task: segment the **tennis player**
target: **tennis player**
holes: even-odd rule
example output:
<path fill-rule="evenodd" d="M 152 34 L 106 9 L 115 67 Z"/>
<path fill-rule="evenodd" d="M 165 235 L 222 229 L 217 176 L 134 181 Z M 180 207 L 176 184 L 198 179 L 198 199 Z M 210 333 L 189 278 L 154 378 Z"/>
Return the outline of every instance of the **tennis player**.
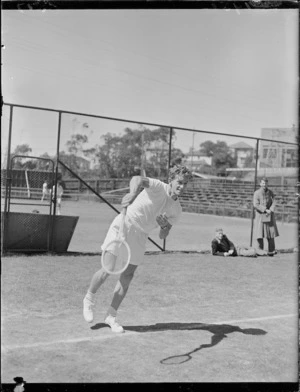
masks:
<path fill-rule="evenodd" d="M 136 268 L 142 263 L 146 247 L 146 242 L 150 232 L 156 228 L 160 228 L 159 235 L 160 239 L 165 239 L 168 235 L 172 227 L 178 220 L 182 212 L 182 208 L 179 201 L 179 197 L 184 190 L 191 176 L 190 170 L 184 166 L 180 165 L 176 165 L 170 169 L 169 176 L 169 183 L 167 184 L 157 179 L 139 176 L 134 176 L 130 182 L 130 192 L 123 197 L 122 202 L 122 207 L 127 207 L 127 211 L 124 230 L 126 234 L 126 240 L 129 245 L 131 252 L 131 256 L 130 263 L 125 271 L 121 274 L 116 286 L 114 292 L 111 304 L 107 312 L 104 322 L 111 327 L 111 331 L 119 333 L 124 332 L 123 327 L 117 323 L 116 318 L 118 309 L 126 294 L 133 277 Z M 84 319 L 88 322 L 93 322 L 93 307 L 95 304 L 95 295 L 97 291 L 104 282 L 109 274 L 101 268 L 92 277 L 87 293 L 84 298 L 83 303 L 83 313 Z M 121 213 L 112 221 L 103 244 L 102 243 L 102 251 L 110 241 L 116 239 L 121 219 Z"/>

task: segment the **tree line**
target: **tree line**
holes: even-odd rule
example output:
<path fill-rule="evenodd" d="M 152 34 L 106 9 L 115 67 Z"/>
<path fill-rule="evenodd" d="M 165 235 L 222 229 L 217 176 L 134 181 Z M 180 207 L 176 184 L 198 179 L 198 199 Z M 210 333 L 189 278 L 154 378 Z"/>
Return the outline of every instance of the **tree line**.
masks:
<path fill-rule="evenodd" d="M 174 146 L 176 139 L 176 132 L 173 133 L 171 146 L 169 146 L 169 129 L 162 127 L 152 130 L 146 128 L 140 129 L 134 129 L 127 127 L 122 135 L 113 134 L 108 132 L 100 137 L 102 143 L 91 148 L 87 148 L 88 142 L 88 136 L 78 133 L 73 134 L 65 145 L 66 149 L 59 152 L 59 159 L 73 171 L 89 177 L 108 178 L 127 178 L 141 173 L 141 168 L 145 169 L 147 176 L 152 177 L 167 178 L 169 163 L 169 157 L 171 156 L 170 166 L 176 163 L 184 163 L 186 156 L 181 149 Z M 232 156 L 229 146 L 223 141 L 206 141 L 198 146 L 200 154 L 212 158 L 211 165 L 204 164 L 198 168 L 197 172 L 218 175 L 225 175 L 227 167 L 236 167 L 236 158 Z M 46 152 L 40 156 L 43 160 L 25 158 L 14 158 L 14 169 L 41 170 L 49 170 L 49 159 L 56 160 L 56 156 L 49 156 Z M 11 156 L 19 155 L 30 156 L 33 151 L 28 144 L 17 145 Z M 70 174 L 61 164 L 59 170 L 66 179 Z"/>

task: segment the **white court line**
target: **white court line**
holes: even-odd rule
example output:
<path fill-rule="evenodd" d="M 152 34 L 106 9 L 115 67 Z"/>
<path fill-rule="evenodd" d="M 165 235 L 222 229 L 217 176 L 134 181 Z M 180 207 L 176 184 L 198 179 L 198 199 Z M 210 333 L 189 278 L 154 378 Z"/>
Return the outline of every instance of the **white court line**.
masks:
<path fill-rule="evenodd" d="M 145 332 L 126 331 L 125 333 L 116 334 L 112 332 L 108 334 L 95 336 L 91 337 L 75 338 L 71 339 L 50 341 L 44 342 L 36 342 L 31 344 L 15 345 L 7 346 L 2 344 L 2 352 L 4 353 L 10 350 L 22 349 L 27 348 L 34 348 L 59 344 L 70 344 L 74 343 L 87 342 L 92 341 L 90 342 L 105 340 L 117 337 L 132 336 L 130 335 L 141 334 Z M 298 317 L 298 314 L 286 314 L 284 315 L 280 315 L 264 317 L 232 320 L 212 322 L 210 323 L 200 323 L 198 324 L 207 325 L 215 324 L 217 325 L 221 324 L 250 322 L 270 320 L 277 319 L 289 318 L 294 317 Z M 126 329 L 126 325 L 124 328 Z"/>
<path fill-rule="evenodd" d="M 286 315 L 281 315 L 271 316 L 256 318 L 243 319 L 231 320 L 225 321 L 213 322 L 210 324 L 222 324 L 239 322 L 239 323 L 256 321 L 260 321 L 276 319 L 287 318 L 294 317 L 298 317 L 298 314 L 284 314 Z"/>
<path fill-rule="evenodd" d="M 2 345 L 2 352 L 4 352 L 10 350 L 20 349 L 27 348 L 33 348 L 52 345 L 59 344 L 64 344 L 86 342 L 91 341 L 93 341 L 91 342 L 104 340 L 117 337 L 128 336 L 133 334 L 137 334 L 139 332 L 130 331 L 126 331 L 126 333 L 115 333 L 111 332 L 110 334 L 101 335 L 90 337 L 78 338 L 59 340 L 43 342 L 38 342 L 29 344 L 17 345 L 5 346 L 7 345 Z"/>

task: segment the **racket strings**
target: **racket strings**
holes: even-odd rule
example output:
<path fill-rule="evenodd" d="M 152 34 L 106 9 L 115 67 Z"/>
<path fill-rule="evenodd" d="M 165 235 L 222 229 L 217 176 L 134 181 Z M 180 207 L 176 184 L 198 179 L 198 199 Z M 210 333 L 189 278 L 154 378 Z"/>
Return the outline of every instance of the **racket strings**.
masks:
<path fill-rule="evenodd" d="M 128 263 L 128 260 L 130 256 L 128 247 L 126 246 L 124 242 L 120 241 L 114 241 L 103 251 L 102 262 L 104 268 L 107 272 L 112 273 L 119 273 L 125 269 Z"/>
<path fill-rule="evenodd" d="M 105 248 L 102 253 L 101 260 L 102 265 L 104 270 L 110 274 L 119 274 L 123 272 L 127 267 L 130 261 L 131 256 L 131 252 L 129 246 L 126 241 L 125 224 L 126 212 L 127 208 L 122 210 L 122 211 L 119 229 L 116 239 L 107 244 Z"/>

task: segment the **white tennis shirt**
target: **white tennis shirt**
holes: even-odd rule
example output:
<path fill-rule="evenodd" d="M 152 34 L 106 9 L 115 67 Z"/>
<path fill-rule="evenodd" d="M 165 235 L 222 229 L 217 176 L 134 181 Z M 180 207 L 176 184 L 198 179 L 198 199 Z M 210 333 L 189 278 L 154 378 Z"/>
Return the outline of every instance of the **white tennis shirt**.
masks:
<path fill-rule="evenodd" d="M 63 194 L 64 191 L 62 186 L 60 185 L 58 185 L 57 190 L 57 198 L 61 198 Z M 55 184 L 53 187 L 53 191 L 52 191 L 53 193 L 53 197 L 55 193 Z"/>
<path fill-rule="evenodd" d="M 170 189 L 170 185 L 166 184 L 159 180 L 149 178 L 149 188 L 145 188 L 136 198 L 132 204 L 127 207 L 127 216 L 132 222 L 134 224 L 144 232 L 148 233 L 159 226 L 156 221 L 156 217 L 161 214 L 165 213 L 170 224 L 173 225 L 178 221 L 182 212 L 182 208 L 180 204 L 179 199 L 175 200 L 170 197 L 169 193 Z"/>

